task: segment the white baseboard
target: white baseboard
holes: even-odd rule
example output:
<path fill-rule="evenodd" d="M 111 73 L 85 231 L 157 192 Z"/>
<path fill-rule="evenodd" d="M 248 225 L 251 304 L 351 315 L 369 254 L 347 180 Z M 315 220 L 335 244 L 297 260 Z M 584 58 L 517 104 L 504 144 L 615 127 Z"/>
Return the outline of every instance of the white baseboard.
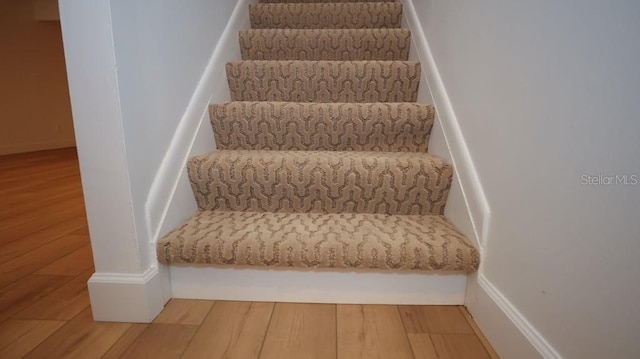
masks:
<path fill-rule="evenodd" d="M 478 282 L 478 273 L 473 273 L 468 279 L 465 305 L 473 317 L 474 320 L 500 357 L 504 359 L 540 359 L 541 356 L 514 323 L 494 300 Z"/>
<path fill-rule="evenodd" d="M 475 321 L 501 358 L 507 359 L 511 358 L 522 359 L 561 359 L 562 357 L 540 334 L 500 291 L 482 274 L 475 273 L 469 276 L 465 304 Z"/>
<path fill-rule="evenodd" d="M 94 273 L 88 282 L 88 286 L 94 320 L 99 321 L 122 322 L 132 322 L 149 323 L 161 312 L 167 300 L 163 294 L 162 284 L 158 268 L 153 267 L 141 274 Z"/>
<path fill-rule="evenodd" d="M 562 359 L 561 355 L 557 352 L 535 328 L 513 305 L 482 273 L 477 276 L 477 282 L 484 295 L 491 299 L 491 301 L 509 320 L 511 325 L 527 339 L 529 343 L 540 357 L 547 359 Z M 504 356 L 505 358 L 514 357 L 525 358 L 520 354 L 523 348 L 519 347 L 513 356 Z M 500 337 L 495 340 L 502 340 Z"/>
<path fill-rule="evenodd" d="M 226 268 L 182 266 L 170 266 L 172 296 L 178 298 L 249 301 L 361 304 L 407 304 L 458 305 L 463 304 L 464 300 L 467 276 L 463 273 L 433 274 L 404 272 L 400 273 L 334 271 L 302 271 L 278 269 Z"/>

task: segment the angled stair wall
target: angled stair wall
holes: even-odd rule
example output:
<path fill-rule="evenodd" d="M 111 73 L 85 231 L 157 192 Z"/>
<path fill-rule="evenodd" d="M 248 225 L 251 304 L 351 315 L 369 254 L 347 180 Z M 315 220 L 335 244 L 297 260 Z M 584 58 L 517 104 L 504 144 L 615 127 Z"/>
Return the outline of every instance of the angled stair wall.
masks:
<path fill-rule="evenodd" d="M 462 273 L 477 270 L 479 263 L 478 251 L 442 216 L 452 176 L 452 166 L 426 153 L 434 114 L 432 106 L 416 103 L 420 77 L 420 63 L 408 61 L 409 30 L 399 29 L 402 12 L 401 3 L 376 1 L 321 3 L 312 0 L 301 3 L 262 1 L 248 6 L 253 30 L 242 30 L 239 35 L 242 61 L 228 63 L 226 67 L 232 102 L 211 105 L 210 113 L 218 150 L 189 160 L 189 174 L 199 210 L 191 219 L 166 235 L 156 244 L 160 263 L 247 267 L 280 267 L 305 270 L 322 268 L 391 271 L 413 270 L 431 276 L 437 271 Z"/>

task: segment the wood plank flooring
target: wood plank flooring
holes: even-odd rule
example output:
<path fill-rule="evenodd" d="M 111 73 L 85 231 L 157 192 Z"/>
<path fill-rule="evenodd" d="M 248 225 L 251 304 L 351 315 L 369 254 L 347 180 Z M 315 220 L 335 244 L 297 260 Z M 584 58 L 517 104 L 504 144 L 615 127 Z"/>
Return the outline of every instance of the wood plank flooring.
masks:
<path fill-rule="evenodd" d="M 172 299 L 152 324 L 93 322 L 86 282 L 94 271 L 75 148 L 0 157 L 0 358 L 262 358 L 345 358 L 416 358 L 466 359 L 498 358 L 463 306 L 444 306 L 343 305 L 215 301 Z"/>

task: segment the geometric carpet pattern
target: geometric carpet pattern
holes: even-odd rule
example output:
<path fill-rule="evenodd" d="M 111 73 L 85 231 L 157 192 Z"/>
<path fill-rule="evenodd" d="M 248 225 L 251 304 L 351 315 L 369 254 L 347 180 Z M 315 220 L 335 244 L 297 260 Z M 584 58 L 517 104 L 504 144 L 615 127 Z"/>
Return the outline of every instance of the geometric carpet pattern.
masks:
<path fill-rule="evenodd" d="M 401 28 L 402 4 L 394 1 L 306 0 L 263 0 L 249 6 L 251 29 L 242 30 L 239 35 L 241 58 L 226 65 L 231 102 L 210 105 L 210 114 L 217 150 L 189 159 L 187 168 L 198 211 L 181 225 L 165 234 L 157 243 L 157 256 L 161 264 L 278 267 L 302 269 L 331 268 L 361 270 L 476 271 L 480 262 L 478 250 L 443 215 L 453 176 L 454 167 L 427 152 L 436 113 L 431 105 L 416 103 L 420 80 L 420 63 L 409 60 L 411 32 Z"/>

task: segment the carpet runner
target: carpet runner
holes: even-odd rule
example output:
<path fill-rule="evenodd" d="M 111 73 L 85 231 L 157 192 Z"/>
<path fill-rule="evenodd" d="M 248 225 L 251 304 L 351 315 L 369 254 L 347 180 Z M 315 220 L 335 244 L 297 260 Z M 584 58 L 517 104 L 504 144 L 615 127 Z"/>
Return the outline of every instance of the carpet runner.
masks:
<path fill-rule="evenodd" d="M 432 106 L 416 103 L 420 77 L 420 63 L 408 61 L 411 35 L 407 29 L 401 29 L 402 4 L 394 1 L 262 0 L 249 6 L 251 29 L 240 31 L 239 38 L 242 60 L 226 64 L 226 70 L 232 102 L 210 105 L 210 116 L 217 148 L 214 152 L 190 158 L 187 169 L 199 211 L 183 224 L 166 234 L 157 244 L 158 261 L 167 264 L 205 264 L 219 266 L 253 266 L 307 269 L 320 268 L 438 271 L 476 271 L 480 262 L 478 250 L 443 215 L 454 168 L 427 152 L 435 112 Z"/>

